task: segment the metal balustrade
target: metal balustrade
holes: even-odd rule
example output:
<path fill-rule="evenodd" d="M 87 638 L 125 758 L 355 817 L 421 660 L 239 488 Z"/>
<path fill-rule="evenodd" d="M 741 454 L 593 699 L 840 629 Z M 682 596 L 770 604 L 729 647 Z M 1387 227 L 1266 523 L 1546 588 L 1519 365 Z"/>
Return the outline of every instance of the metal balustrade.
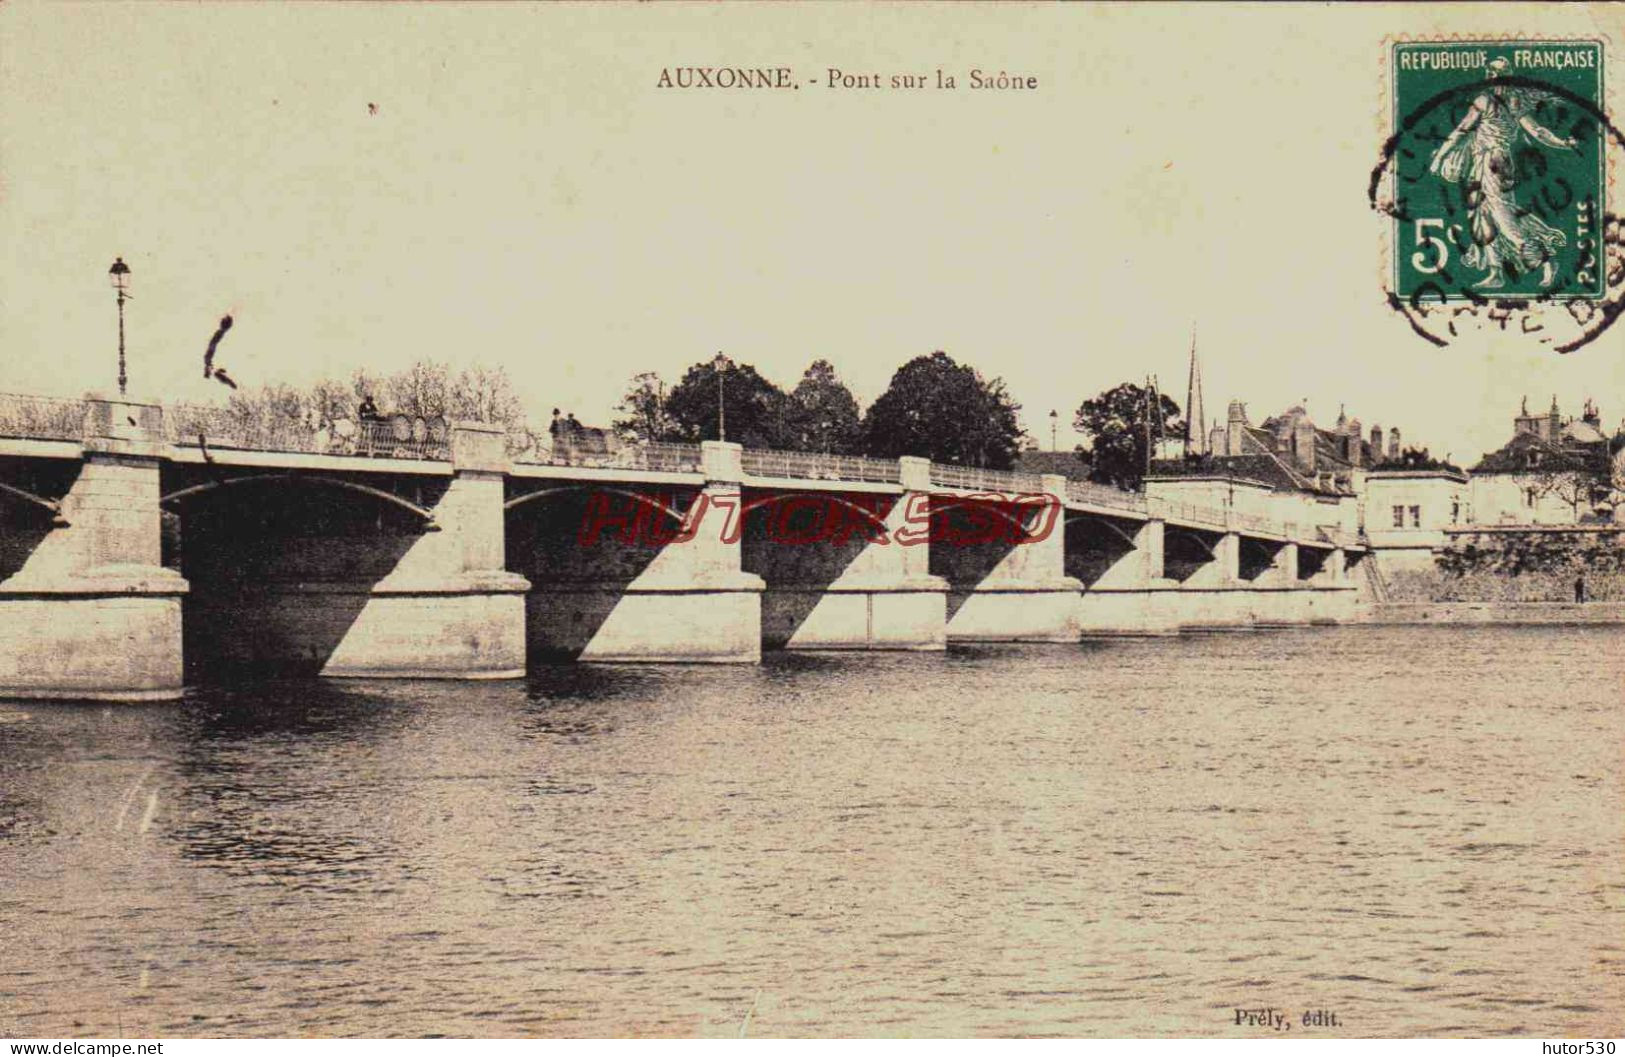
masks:
<path fill-rule="evenodd" d="M 1003 494 L 1037 494 L 1043 491 L 1042 478 L 1038 475 L 945 464 L 932 463 L 930 469 L 931 484 L 943 487 Z"/>
<path fill-rule="evenodd" d="M 451 459 L 445 420 L 428 421 L 400 416 L 378 421 L 342 421 L 314 428 L 303 420 L 288 417 L 245 414 L 229 407 L 171 404 L 164 407 L 165 432 L 170 442 L 182 447 L 206 446 L 212 449 L 398 458 L 444 461 Z"/>
<path fill-rule="evenodd" d="M 752 476 L 763 477 L 895 484 L 900 482 L 901 470 L 899 461 L 847 455 L 783 451 L 767 449 L 747 449 L 742 452 L 743 470 Z"/>
<path fill-rule="evenodd" d="M 1229 512 L 1222 509 L 1175 502 L 1161 497 L 1148 497 L 1148 513 L 1167 521 L 1173 521 L 1218 530 L 1227 530 L 1230 526 Z"/>
<path fill-rule="evenodd" d="M 1259 532 L 1274 534 L 1280 534 L 1282 530 L 1281 523 L 1273 522 L 1268 518 L 1261 515 L 1238 511 L 1231 509 L 1230 514 L 1230 520 L 1233 525 Z"/>
<path fill-rule="evenodd" d="M 660 472 L 699 473 L 703 470 L 702 450 L 698 443 L 655 442 L 627 444 L 613 450 L 566 443 L 548 445 L 533 434 L 522 434 L 523 440 L 517 441 L 510 434 L 509 453 L 516 463 L 583 468 L 637 470 Z"/>
<path fill-rule="evenodd" d="M 82 440 L 85 432 L 86 401 L 6 393 L 0 393 L 0 437 L 33 439 Z"/>
<path fill-rule="evenodd" d="M 1147 499 L 1143 494 L 1089 481 L 1069 479 L 1067 483 L 1067 497 L 1071 500 L 1124 510 L 1143 516 L 1147 511 Z"/>

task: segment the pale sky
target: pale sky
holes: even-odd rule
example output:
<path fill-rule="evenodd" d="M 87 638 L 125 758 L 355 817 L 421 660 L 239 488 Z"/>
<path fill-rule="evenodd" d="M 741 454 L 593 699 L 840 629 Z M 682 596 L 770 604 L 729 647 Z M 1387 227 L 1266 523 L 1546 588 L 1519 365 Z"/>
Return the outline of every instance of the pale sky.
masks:
<path fill-rule="evenodd" d="M 1503 442 L 1522 393 L 1542 409 L 1556 392 L 1567 414 L 1594 395 L 1609 425 L 1625 417 L 1625 324 L 1566 358 L 1508 336 L 1435 349 L 1382 303 L 1388 225 L 1368 208 L 1365 185 L 1383 142 L 1387 41 L 1443 33 L 1605 38 L 1614 113 L 1625 76 L 1625 7 L 1318 7 L 1015 5 L 522 6 L 161 4 L 45 6 L 0 7 L 0 390 L 73 394 L 114 385 L 117 323 L 105 270 L 121 254 L 134 271 L 128 314 L 132 393 L 195 400 L 224 395 L 201 377 L 200 356 L 222 312 L 237 318 L 219 359 L 246 384 L 398 368 L 420 356 L 505 365 L 535 416 L 556 405 L 605 423 L 633 372 L 656 369 L 670 382 L 720 348 L 789 388 L 813 358 L 827 357 L 865 404 L 904 360 L 940 348 L 1009 384 L 1031 433 L 1049 446 L 1049 417 L 1118 382 L 1154 373 L 1182 403 L 1191 326 L 1197 326 L 1210 418 L 1240 396 L 1256 421 L 1302 399 L 1323 425 L 1347 410 L 1464 462 Z M 678 91 L 655 87 L 663 65 L 791 65 L 803 87 L 793 91 Z M 941 68 L 959 77 L 959 92 L 838 91 L 806 84 L 831 68 L 889 74 Z M 962 87 L 972 66 L 1038 76 L 1038 91 L 988 94 Z"/>

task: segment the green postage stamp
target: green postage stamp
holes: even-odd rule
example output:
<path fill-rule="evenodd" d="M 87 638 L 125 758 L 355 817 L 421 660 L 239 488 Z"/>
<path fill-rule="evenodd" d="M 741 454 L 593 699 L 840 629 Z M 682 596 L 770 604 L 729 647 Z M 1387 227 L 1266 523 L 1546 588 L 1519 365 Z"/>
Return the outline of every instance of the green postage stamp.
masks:
<path fill-rule="evenodd" d="M 1610 126 L 1604 113 L 1604 55 L 1601 41 L 1502 40 L 1395 43 L 1390 57 L 1393 134 L 1388 144 L 1393 244 L 1393 292 L 1410 307 L 1461 301 L 1481 303 L 1494 299 L 1599 300 L 1607 297 L 1606 166 Z"/>

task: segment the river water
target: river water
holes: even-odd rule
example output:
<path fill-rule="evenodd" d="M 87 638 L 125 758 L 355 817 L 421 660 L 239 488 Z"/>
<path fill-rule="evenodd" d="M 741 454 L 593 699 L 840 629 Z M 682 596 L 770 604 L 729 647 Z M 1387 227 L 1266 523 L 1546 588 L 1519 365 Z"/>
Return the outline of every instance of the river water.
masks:
<path fill-rule="evenodd" d="M 770 656 L 760 668 L 558 666 L 513 684 L 286 682 L 199 690 L 179 707 L 0 704 L 0 1035 L 1009 1035 L 1267 1035 L 1235 1024 L 1236 1007 L 1278 1007 L 1299 1035 L 1622 1035 L 1625 1025 L 1625 628 L 1343 628 L 1056 646 L 955 649 L 947 655 Z M 1336 1028 L 1303 1024 L 1309 1009 L 1336 1014 Z"/>

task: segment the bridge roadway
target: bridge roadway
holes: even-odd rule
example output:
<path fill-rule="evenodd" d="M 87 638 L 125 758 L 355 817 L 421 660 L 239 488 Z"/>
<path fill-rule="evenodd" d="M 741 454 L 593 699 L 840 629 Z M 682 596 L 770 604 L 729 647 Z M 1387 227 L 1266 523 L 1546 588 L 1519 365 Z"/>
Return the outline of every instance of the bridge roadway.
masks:
<path fill-rule="evenodd" d="M 1355 588 L 1346 571 L 1365 551 L 1350 532 L 1194 505 L 1079 481 L 902 460 L 748 450 L 726 443 L 641 445 L 609 455 L 538 452 L 483 424 L 456 423 L 445 438 L 337 440 L 304 430 L 265 431 L 216 409 L 178 408 L 94 395 L 80 402 L 0 397 L 0 696 L 133 700 L 173 698 L 202 669 L 298 670 L 349 677 L 499 678 L 521 676 L 533 657 L 621 661 L 755 662 L 766 648 L 941 650 L 951 641 L 1076 641 L 1080 636 L 1158 634 L 1333 621 L 1353 615 Z"/>

